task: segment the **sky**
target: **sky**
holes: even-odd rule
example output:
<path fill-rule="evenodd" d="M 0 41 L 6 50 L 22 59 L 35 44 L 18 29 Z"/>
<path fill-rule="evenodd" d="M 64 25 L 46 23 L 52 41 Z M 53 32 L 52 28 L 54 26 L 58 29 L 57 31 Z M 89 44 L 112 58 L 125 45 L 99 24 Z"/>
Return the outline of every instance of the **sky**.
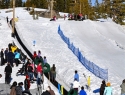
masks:
<path fill-rule="evenodd" d="M 80 76 L 80 82 L 81 86 L 85 86 L 87 83 L 86 79 L 89 76 L 91 77 L 91 83 L 90 87 L 91 89 L 90 91 L 85 88 L 87 95 L 95 95 L 92 91 L 98 88 L 99 88 L 102 80 L 94 75 L 85 68 L 68 48 L 57 32 L 59 24 L 61 28 L 61 29 L 64 33 L 64 35 L 71 39 L 69 40 L 74 43 L 75 47 L 78 47 L 79 49 L 86 58 L 100 67 L 106 69 L 108 69 L 108 80 L 105 82 L 110 82 L 113 89 L 113 95 L 120 95 L 120 85 L 125 77 L 125 74 L 122 73 L 125 71 L 125 63 L 124 65 L 125 59 L 124 60 L 125 54 L 125 28 L 120 25 L 116 24 L 110 19 L 101 19 L 98 21 L 85 20 L 83 21 L 68 21 L 67 18 L 64 22 L 63 18 L 56 21 L 54 21 L 50 22 L 48 18 L 44 18 L 40 17 L 39 20 L 33 20 L 32 16 L 25 10 L 21 8 L 16 8 L 16 14 L 19 18 L 18 22 L 16 22 L 16 28 L 22 40 L 27 47 L 31 52 L 41 50 L 43 56 L 46 56 L 49 64 L 52 66 L 52 64 L 55 64 L 57 69 L 57 75 L 56 80 L 58 81 L 68 90 L 70 89 L 70 85 L 73 81 L 74 71 L 77 70 Z M 1 10 L 1 12 L 0 16 L 2 20 L 1 23 L 4 24 L 0 27 L 1 31 L 2 29 L 1 35 L 5 35 L 0 38 L 0 46 L 1 48 L 5 48 L 10 41 L 14 40 L 15 43 L 18 44 L 17 40 L 10 37 L 9 38 L 11 30 L 5 23 L 5 17 L 7 16 L 12 19 L 12 13 L 5 13 L 5 10 Z M 6 35 L 7 37 L 6 43 L 2 41 Z M 23 78 L 24 77 L 20 76 L 19 75 L 18 79 L 20 82 Z M 35 40 L 36 42 L 36 46 L 33 46 L 33 41 Z M 13 73 L 14 80 L 18 77 L 14 77 L 15 73 Z M 14 67 L 15 71 L 19 68 Z M 86 78 L 83 75 L 83 72 L 86 76 Z M 34 89 L 35 86 L 30 87 Z M 54 90 L 58 93 L 57 89 Z M 65 14 L 61 13 L 59 14 L 63 15 Z M 4 67 L 0 67 L 3 70 Z M 45 84 L 48 85 L 47 81 Z M 3 79 L 4 81 L 4 75 L 3 77 L 2 81 Z M 6 25 L 6 29 L 5 26 L 3 26 L 3 25 Z M 20 47 L 22 50 L 21 46 Z"/>

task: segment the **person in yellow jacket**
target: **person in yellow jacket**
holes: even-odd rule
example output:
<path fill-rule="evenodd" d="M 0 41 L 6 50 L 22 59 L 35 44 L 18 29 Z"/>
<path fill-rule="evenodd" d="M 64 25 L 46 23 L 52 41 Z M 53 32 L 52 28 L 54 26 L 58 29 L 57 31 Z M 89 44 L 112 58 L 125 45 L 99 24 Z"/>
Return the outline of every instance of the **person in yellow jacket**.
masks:
<path fill-rule="evenodd" d="M 16 50 L 17 50 L 17 46 L 11 46 L 11 49 L 14 54 L 15 49 Z"/>
<path fill-rule="evenodd" d="M 90 81 L 90 75 L 87 80 L 88 85 L 90 88 L 90 83 L 91 79 Z"/>

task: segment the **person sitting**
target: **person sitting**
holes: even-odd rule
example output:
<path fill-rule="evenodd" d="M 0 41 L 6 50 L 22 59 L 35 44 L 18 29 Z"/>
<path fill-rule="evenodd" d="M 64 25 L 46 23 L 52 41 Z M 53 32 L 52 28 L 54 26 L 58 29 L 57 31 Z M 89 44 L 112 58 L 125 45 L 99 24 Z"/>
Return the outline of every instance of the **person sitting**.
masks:
<path fill-rule="evenodd" d="M 52 16 L 54 17 L 49 21 L 56 21 L 56 16 Z"/>

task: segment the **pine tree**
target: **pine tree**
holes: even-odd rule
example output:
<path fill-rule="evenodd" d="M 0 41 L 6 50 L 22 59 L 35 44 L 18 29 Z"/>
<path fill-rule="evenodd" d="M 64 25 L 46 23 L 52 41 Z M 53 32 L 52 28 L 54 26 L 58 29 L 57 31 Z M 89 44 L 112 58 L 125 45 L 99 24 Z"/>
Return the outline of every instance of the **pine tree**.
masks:
<path fill-rule="evenodd" d="M 66 9 L 63 11 L 69 13 L 70 11 L 70 0 L 64 0 L 64 8 Z"/>
<path fill-rule="evenodd" d="M 48 5 L 47 0 L 40 0 L 39 2 L 39 6 L 37 7 L 47 9 L 48 7 Z"/>
<path fill-rule="evenodd" d="M 22 0 L 15 0 L 15 7 L 22 7 Z"/>
<path fill-rule="evenodd" d="M 65 10 L 65 4 L 64 0 L 55 0 L 56 2 L 54 5 L 54 10 L 62 12 L 66 11 Z"/>
<path fill-rule="evenodd" d="M 25 4 L 25 5 L 27 8 L 31 7 L 31 1 L 29 0 L 27 0 Z"/>

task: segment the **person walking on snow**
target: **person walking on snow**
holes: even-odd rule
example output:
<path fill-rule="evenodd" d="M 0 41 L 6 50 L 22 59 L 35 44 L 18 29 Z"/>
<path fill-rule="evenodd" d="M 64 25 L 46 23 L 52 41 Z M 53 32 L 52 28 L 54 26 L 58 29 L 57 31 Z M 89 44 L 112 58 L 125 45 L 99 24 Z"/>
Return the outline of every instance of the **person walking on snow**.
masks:
<path fill-rule="evenodd" d="M 112 89 L 110 83 L 108 81 L 107 86 L 106 88 L 105 86 L 104 95 L 112 95 Z"/>
<path fill-rule="evenodd" d="M 121 95 L 125 95 L 125 78 L 120 86 L 121 88 Z"/>
<path fill-rule="evenodd" d="M 77 71 L 78 70 L 75 70 L 74 81 L 76 78 L 79 83 L 79 75 Z"/>

